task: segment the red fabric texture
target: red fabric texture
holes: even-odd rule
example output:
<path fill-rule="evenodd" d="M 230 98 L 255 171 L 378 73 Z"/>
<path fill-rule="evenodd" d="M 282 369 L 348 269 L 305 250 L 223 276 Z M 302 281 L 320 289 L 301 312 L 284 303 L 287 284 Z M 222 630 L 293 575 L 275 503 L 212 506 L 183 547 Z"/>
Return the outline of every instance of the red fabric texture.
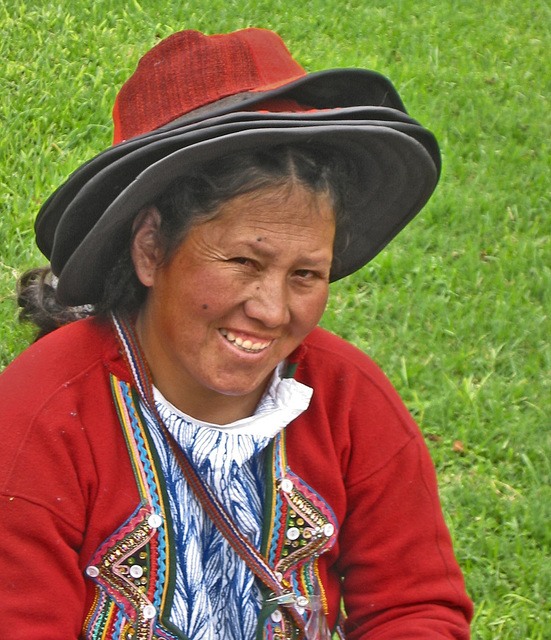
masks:
<path fill-rule="evenodd" d="M 293 59 L 279 35 L 264 29 L 251 28 L 233 33 L 208 36 L 192 30 L 175 33 L 159 43 L 142 57 L 135 72 L 123 86 L 117 96 L 113 111 L 114 129 L 114 144 L 158 128 L 194 110 L 229 96 L 249 91 L 260 92 L 279 87 L 305 75 L 305 71 Z"/>
<path fill-rule="evenodd" d="M 309 409 L 287 427 L 288 466 L 318 492 L 332 506 L 340 526 L 336 547 L 320 557 L 320 572 L 330 608 L 329 624 L 334 624 L 342 595 L 349 615 L 346 634 L 349 640 L 367 639 L 380 640 L 468 640 L 468 622 L 472 612 L 439 505 L 434 470 L 421 434 L 386 377 L 365 355 L 335 336 L 316 328 L 301 346 L 296 379 L 315 389 Z M 120 527 L 139 505 L 139 495 L 109 386 L 109 372 L 125 380 L 129 378 L 110 325 L 90 319 L 59 329 L 26 350 L 0 377 L 2 447 L 0 451 L 0 574 L 3 583 L 0 610 L 3 640 L 41 639 L 76 640 L 93 595 L 92 583 L 82 574 L 94 551 Z"/>

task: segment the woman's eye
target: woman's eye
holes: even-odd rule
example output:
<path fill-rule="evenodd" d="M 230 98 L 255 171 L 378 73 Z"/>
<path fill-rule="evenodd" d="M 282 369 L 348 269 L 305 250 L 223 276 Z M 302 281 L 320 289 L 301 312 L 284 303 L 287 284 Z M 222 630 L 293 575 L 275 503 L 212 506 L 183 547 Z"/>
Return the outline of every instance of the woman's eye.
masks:
<path fill-rule="evenodd" d="M 236 256 L 238 257 L 231 258 L 230 261 L 241 265 L 252 265 L 253 261 L 249 258 L 241 256 Z"/>
<path fill-rule="evenodd" d="M 296 271 L 295 270 L 295 275 L 302 279 L 313 279 L 319 276 L 320 275 L 316 272 L 311 270 L 305 269 L 300 269 Z"/>
<path fill-rule="evenodd" d="M 329 281 L 329 272 L 324 269 L 317 269 L 313 270 L 309 269 L 299 269 L 294 272 L 295 279 L 300 282 L 304 284 L 313 284 L 319 281 Z"/>

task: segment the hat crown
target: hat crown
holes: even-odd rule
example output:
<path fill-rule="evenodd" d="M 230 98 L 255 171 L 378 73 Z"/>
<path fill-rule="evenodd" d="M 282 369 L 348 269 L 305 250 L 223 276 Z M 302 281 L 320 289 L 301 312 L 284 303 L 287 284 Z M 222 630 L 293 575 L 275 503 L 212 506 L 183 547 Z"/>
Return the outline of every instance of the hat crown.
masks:
<path fill-rule="evenodd" d="M 113 112 L 115 144 L 133 137 L 150 132 L 199 108 L 227 97 L 246 92 L 262 92 L 279 87 L 305 75 L 305 71 L 292 57 L 281 38 L 275 33 L 266 29 L 250 28 L 231 33 L 208 36 L 193 30 L 187 30 L 176 33 L 162 41 L 142 57 L 134 73 L 122 87 L 117 96 Z"/>

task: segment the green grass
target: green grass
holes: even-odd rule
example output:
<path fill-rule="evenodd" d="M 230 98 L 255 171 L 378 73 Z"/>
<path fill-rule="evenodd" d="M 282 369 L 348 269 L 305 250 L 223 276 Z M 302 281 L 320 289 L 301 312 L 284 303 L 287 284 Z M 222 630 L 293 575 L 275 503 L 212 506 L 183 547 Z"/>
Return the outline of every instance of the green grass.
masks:
<path fill-rule="evenodd" d="M 551 261 L 549 183 L 551 10 L 544 0 L 494 2 L 322 0 L 201 1 L 144 0 L 122 3 L 117 0 L 59 2 L 0 0 L 0 210 L 0 369 L 30 341 L 30 329 L 18 326 L 14 292 L 16 274 L 43 260 L 33 245 L 32 223 L 41 202 L 78 166 L 111 143 L 110 109 L 118 89 L 141 55 L 160 38 L 184 27 L 216 33 L 254 25 L 278 30 L 297 59 L 310 71 L 339 66 L 362 66 L 380 71 L 393 79 L 411 114 L 437 133 L 445 165 L 438 191 L 422 214 L 375 261 L 353 276 L 332 286 L 332 298 L 323 324 L 361 347 L 383 366 L 421 426 L 437 467 L 444 509 L 476 608 L 472 637 L 484 640 L 540 640 L 551 638 L 551 353 L 550 349 Z"/>

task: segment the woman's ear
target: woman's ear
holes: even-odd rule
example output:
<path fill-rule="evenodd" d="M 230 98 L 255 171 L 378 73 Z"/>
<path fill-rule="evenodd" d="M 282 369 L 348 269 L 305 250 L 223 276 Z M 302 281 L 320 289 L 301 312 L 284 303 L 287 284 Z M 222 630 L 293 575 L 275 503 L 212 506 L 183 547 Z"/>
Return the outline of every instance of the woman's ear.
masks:
<path fill-rule="evenodd" d="M 161 250 L 159 246 L 159 231 L 161 224 L 161 215 L 156 207 L 150 206 L 143 210 L 137 215 L 133 225 L 133 236 L 131 250 L 131 254 L 137 276 L 141 283 L 145 286 L 150 287 L 154 284 L 155 274 L 161 259 Z"/>

